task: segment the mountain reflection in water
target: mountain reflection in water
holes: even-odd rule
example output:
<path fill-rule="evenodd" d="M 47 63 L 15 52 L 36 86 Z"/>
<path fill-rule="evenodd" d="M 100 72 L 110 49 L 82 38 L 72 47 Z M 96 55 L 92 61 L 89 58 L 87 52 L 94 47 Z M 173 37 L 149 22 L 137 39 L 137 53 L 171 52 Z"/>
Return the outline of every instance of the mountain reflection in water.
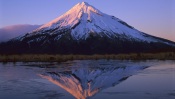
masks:
<path fill-rule="evenodd" d="M 84 99 L 89 98 L 93 96 L 98 93 L 104 89 L 115 86 L 123 81 L 124 81 L 129 77 L 133 75 L 139 71 L 144 69 L 148 67 L 146 66 L 142 66 L 134 64 L 127 64 L 129 63 L 123 64 L 108 64 L 110 65 L 98 64 L 98 63 L 94 65 L 93 62 L 92 64 L 74 64 L 68 69 L 60 71 L 59 72 L 59 68 L 57 68 L 56 68 L 52 71 L 48 71 L 42 74 L 40 74 L 41 77 L 46 79 L 62 88 L 78 99 Z M 57 69 L 58 69 L 58 71 L 56 70 Z"/>

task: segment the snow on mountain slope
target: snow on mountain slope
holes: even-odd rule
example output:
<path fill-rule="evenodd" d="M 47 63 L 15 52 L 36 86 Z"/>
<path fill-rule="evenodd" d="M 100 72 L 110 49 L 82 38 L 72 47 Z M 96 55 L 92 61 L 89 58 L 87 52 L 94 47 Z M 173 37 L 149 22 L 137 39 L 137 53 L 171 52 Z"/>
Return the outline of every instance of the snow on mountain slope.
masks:
<path fill-rule="evenodd" d="M 129 53 L 155 52 L 164 52 L 169 51 L 171 52 L 175 50 L 175 43 L 162 38 L 157 37 L 141 32 L 129 25 L 123 21 L 113 16 L 108 15 L 100 11 L 94 7 L 85 2 L 78 3 L 78 4 L 64 14 L 48 23 L 43 25 L 35 30 L 19 37 L 17 37 L 5 43 L 0 44 L 0 52 L 3 53 L 41 53 L 64 54 L 108 54 Z M 15 51 L 10 49 L 15 47 Z"/>
<path fill-rule="evenodd" d="M 67 12 L 61 16 L 42 26 L 31 33 L 31 35 L 35 35 L 39 33 L 48 33 L 44 31 L 55 30 L 55 28 L 57 32 L 62 31 L 71 31 L 71 34 L 72 38 L 76 40 L 85 39 L 91 34 L 96 34 L 102 36 L 100 37 L 106 36 L 110 38 L 114 38 L 120 35 L 126 36 L 128 39 L 132 39 L 134 38 L 136 40 L 146 41 L 150 42 L 151 41 L 157 42 L 157 40 L 156 39 L 146 35 L 137 30 L 130 26 L 126 23 L 119 19 L 113 16 L 108 15 L 100 11 L 94 7 L 85 2 L 81 2 L 83 3 L 79 3 Z M 48 32 L 50 33 L 48 34 L 52 34 L 52 32 Z"/>

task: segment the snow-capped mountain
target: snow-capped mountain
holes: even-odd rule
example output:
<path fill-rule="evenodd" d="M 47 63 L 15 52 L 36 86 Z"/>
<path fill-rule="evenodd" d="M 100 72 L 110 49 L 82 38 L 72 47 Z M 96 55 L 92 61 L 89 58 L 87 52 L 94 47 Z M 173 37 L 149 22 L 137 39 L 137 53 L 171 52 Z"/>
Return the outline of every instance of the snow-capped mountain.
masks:
<path fill-rule="evenodd" d="M 55 39 L 57 40 L 61 38 L 62 36 L 66 34 L 66 32 L 70 32 L 71 37 L 75 40 L 87 39 L 90 35 L 100 35 L 98 36 L 103 37 L 105 36 L 111 38 L 119 37 L 117 36 L 120 35 L 126 36 L 127 39 L 132 39 L 150 42 L 158 42 L 159 40 L 149 36 L 135 29 L 134 28 L 123 21 L 113 16 L 108 15 L 100 11 L 94 7 L 85 2 L 81 2 L 83 3 L 79 3 L 67 12 L 61 16 L 44 25 L 37 29 L 33 31 L 27 36 L 20 38 L 22 40 L 27 37 L 29 37 L 40 34 L 47 34 L 52 35 L 60 33 Z M 38 40 L 42 39 L 43 38 L 38 38 Z"/>
<path fill-rule="evenodd" d="M 127 62 L 123 64 L 111 65 L 106 66 L 98 64 L 100 63 L 99 61 L 95 63 L 97 65 L 93 66 L 90 66 L 92 65 L 83 63 L 85 61 L 82 61 L 77 64 L 72 66 L 73 67 L 69 70 L 61 71 L 57 72 L 55 68 L 54 71 L 52 71 L 46 72 L 42 74 L 40 74 L 41 77 L 46 79 L 53 83 L 62 88 L 71 94 L 77 99 L 88 99 L 91 97 L 92 97 L 101 91 L 110 87 L 113 87 L 124 81 L 131 76 L 148 67 L 146 66 L 139 66 L 138 64 L 134 63 L 127 64 Z M 108 62 L 106 63 L 110 63 L 112 62 Z"/>
<path fill-rule="evenodd" d="M 175 43 L 170 41 L 149 35 L 145 33 L 141 32 L 129 25 L 125 22 L 113 16 L 105 14 L 94 7 L 85 2 L 81 2 L 76 5 L 71 9 L 64 14 L 57 18 L 45 24 L 37 29 L 22 36 L 13 39 L 9 41 L 10 43 L 2 49 L 7 54 L 6 48 L 10 48 L 9 45 L 14 46 L 14 43 L 17 44 L 15 47 L 17 46 L 16 51 L 12 51 L 12 53 L 48 53 L 71 54 L 104 54 L 111 53 L 109 54 L 137 52 L 162 51 L 167 50 L 171 50 L 175 48 Z"/>

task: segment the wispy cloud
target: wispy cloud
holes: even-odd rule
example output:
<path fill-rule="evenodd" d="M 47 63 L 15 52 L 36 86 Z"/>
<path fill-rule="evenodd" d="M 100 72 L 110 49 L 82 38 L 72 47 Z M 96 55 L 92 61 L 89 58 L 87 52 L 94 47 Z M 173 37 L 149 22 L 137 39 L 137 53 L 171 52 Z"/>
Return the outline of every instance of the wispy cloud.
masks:
<path fill-rule="evenodd" d="M 33 30 L 41 26 L 42 25 L 35 25 L 23 24 L 18 24 L 20 25 L 5 26 L 7 27 L 0 28 L 0 42 L 9 40 L 10 39 L 18 36 L 24 34 Z"/>

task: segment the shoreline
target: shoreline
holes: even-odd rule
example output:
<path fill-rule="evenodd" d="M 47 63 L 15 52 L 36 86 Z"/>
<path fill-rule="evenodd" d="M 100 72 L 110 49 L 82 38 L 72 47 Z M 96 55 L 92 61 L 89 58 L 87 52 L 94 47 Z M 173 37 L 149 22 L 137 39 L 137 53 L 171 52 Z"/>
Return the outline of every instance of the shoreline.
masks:
<path fill-rule="evenodd" d="M 63 62 L 73 60 L 95 60 L 104 59 L 111 60 L 109 59 L 116 60 L 175 60 L 175 52 L 165 52 L 161 53 L 139 53 L 123 54 L 113 54 L 107 55 L 109 54 L 104 55 L 100 55 L 96 54 L 92 55 L 72 55 L 74 54 L 68 55 L 58 55 L 42 54 L 29 54 L 13 55 L 0 55 L 0 62 Z"/>

